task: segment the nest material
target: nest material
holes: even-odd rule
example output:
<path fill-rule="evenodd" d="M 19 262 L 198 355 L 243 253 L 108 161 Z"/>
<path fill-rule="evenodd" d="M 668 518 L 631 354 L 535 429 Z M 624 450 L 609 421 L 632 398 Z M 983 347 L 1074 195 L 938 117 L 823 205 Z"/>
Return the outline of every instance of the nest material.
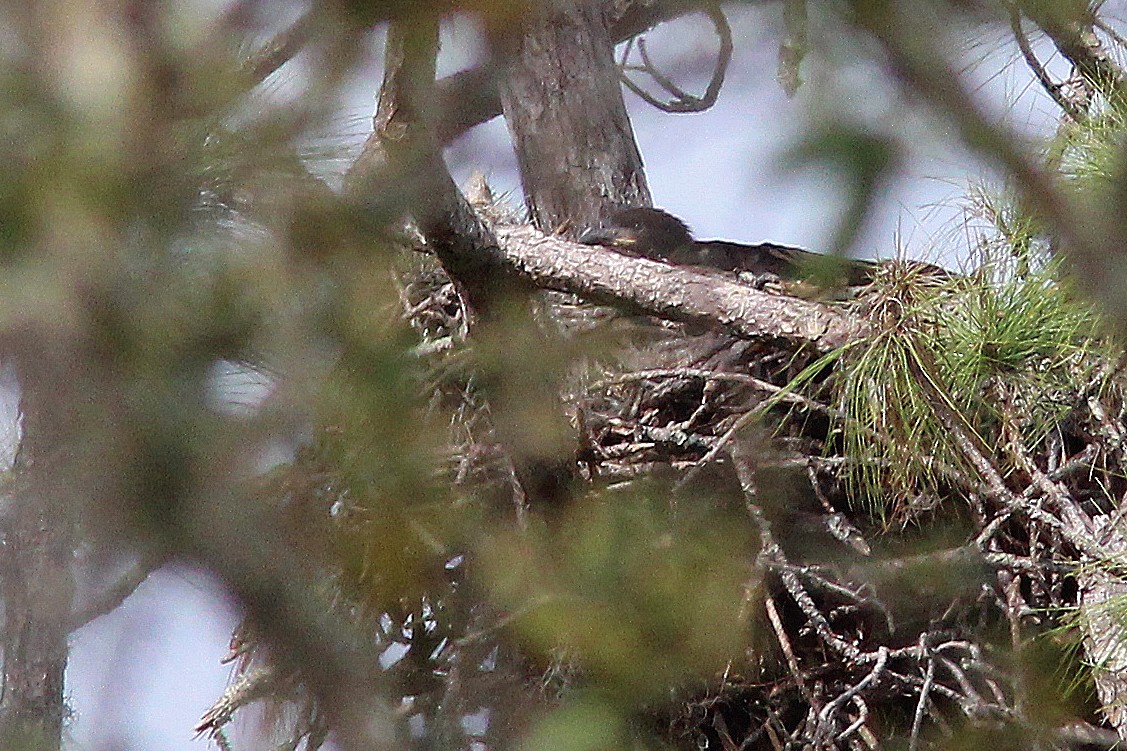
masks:
<path fill-rule="evenodd" d="M 725 333 L 623 315 L 551 293 L 541 301 L 541 323 L 567 338 L 612 331 L 619 348 L 576 365 L 569 400 L 582 442 L 578 460 L 589 483 L 608 487 L 658 477 L 674 500 L 707 482 L 710 496 L 743 509 L 760 535 L 757 563 L 765 574 L 760 601 L 763 640 L 723 675 L 679 690 L 678 700 L 651 713 L 674 746 L 715 749 L 876 748 L 891 737 L 907 738 L 914 748 L 929 737 L 947 737 L 964 723 L 984 729 L 1019 728 L 1044 736 L 1010 654 L 1081 602 L 1075 566 L 1096 556 L 1101 545 L 1077 518 L 1106 518 L 1124 489 L 1124 413 L 1117 386 L 1120 371 L 1110 362 L 1075 394 L 1067 418 L 1043 443 L 1025 446 L 1018 431 L 999 428 L 1006 441 L 998 456 L 975 457 L 979 444 L 964 447 L 978 475 L 952 469 L 939 504 L 933 487 L 919 496 L 905 526 L 889 536 L 888 519 L 850 496 L 838 426 L 842 415 L 835 369 L 804 349 L 750 342 Z M 419 335 L 418 353 L 431 363 L 433 404 L 451 414 L 450 478 L 456 486 L 513 490 L 512 474 L 466 368 L 466 316 L 453 285 L 428 257 L 415 257 L 401 279 L 404 316 Z M 414 666 L 441 678 L 430 700 L 416 695 L 411 706 L 455 736 L 464 731 L 461 719 L 481 706 L 474 684 L 501 681 L 499 669 L 465 662 L 473 649 L 495 661 L 503 641 L 481 641 L 499 616 L 479 604 L 465 608 L 461 626 L 478 634 L 419 655 Z M 1056 728 L 1047 742 L 1066 744 L 1070 733 L 1107 743 L 1114 739 L 1087 707 L 1078 722 Z M 452 588 L 399 615 L 408 644 L 444 598 L 454 597 Z M 564 657 L 549 668 L 546 675 L 575 676 Z M 508 679 L 529 678 L 536 665 L 526 664 Z M 383 613 L 385 640 L 398 640 Z"/>

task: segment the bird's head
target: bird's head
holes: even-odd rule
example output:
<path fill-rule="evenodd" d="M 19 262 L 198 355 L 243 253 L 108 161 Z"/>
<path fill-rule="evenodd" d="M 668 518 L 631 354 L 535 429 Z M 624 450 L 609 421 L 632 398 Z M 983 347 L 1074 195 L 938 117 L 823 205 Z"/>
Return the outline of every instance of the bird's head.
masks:
<path fill-rule="evenodd" d="M 694 242 L 689 229 L 681 220 L 659 209 L 642 207 L 619 209 L 608 216 L 602 225 L 584 230 L 579 238 L 579 243 L 611 247 L 634 255 L 658 259 L 667 259 Z"/>

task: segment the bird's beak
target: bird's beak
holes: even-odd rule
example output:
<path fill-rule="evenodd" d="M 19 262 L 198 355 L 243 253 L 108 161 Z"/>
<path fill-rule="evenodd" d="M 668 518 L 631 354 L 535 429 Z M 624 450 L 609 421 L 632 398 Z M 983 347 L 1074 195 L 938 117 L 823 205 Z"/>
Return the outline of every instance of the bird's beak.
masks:
<path fill-rule="evenodd" d="M 578 238 L 578 243 L 589 245 L 598 245 L 607 247 L 626 248 L 633 246 L 637 241 L 637 237 L 630 231 L 618 228 L 591 227 L 584 230 Z"/>

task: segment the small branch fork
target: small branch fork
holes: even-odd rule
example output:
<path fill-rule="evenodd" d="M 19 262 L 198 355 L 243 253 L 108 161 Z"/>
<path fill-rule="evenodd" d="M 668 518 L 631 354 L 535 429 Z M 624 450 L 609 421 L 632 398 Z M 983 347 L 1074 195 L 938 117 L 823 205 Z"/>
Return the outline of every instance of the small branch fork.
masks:
<path fill-rule="evenodd" d="M 760 504 L 755 474 L 766 463 L 735 437 L 725 449 L 743 489 L 747 512 L 760 537 L 759 569 L 773 573 L 782 589 L 765 598 L 766 619 L 782 654 L 786 679 L 779 679 L 774 692 L 790 695 L 809 709 L 804 721 L 784 725 L 773 709 L 765 721 L 773 736 L 794 741 L 814 739 L 813 748 L 864 747 L 872 730 L 866 726 L 867 708 L 907 691 L 916 705 L 907 739 L 909 749 L 923 748 L 928 725 L 942 732 L 950 731 L 944 708 L 956 707 L 968 720 L 999 720 L 1033 728 L 1038 721 L 1023 714 L 1022 688 L 993 662 L 986 647 L 961 638 L 958 630 L 934 620 L 916 634 L 915 644 L 905 645 L 892 629 L 884 635 L 841 614 L 876 608 L 876 599 L 867 586 L 824 566 L 793 564 L 774 533 L 771 520 Z M 1049 462 L 1021 436 L 1019 408 L 1005 388 L 997 385 L 990 399 L 1000 411 L 1000 447 L 989 451 L 966 423 L 953 414 L 954 406 L 937 396 L 936 410 L 965 454 L 967 470 L 952 470 L 949 478 L 976 499 L 983 516 L 978 538 L 965 550 L 998 568 L 1002 593 L 984 589 L 979 597 L 1010 616 L 1015 649 L 1022 646 L 1021 628 L 1031 614 L 1053 602 L 1053 580 L 1074 571 L 1078 561 L 1102 561 L 1110 522 L 1124 512 L 1123 501 L 1094 518 L 1081 500 L 1088 496 L 1074 483 L 1097 483 L 1111 494 L 1116 479 L 1123 476 L 1124 453 L 1115 440 L 1121 433 L 1122 409 L 1111 414 L 1107 404 L 1118 404 L 1114 387 L 1102 388 L 1095 404 L 1078 401 L 1080 430 L 1095 442 Z M 1084 725 L 1106 743 L 1109 732 Z M 1104 680 L 1104 691 L 1119 690 L 1116 682 Z M 1032 594 L 1017 586 L 1020 579 L 1032 584 Z M 1081 575 L 1082 580 L 1098 585 L 1099 577 Z M 1070 727 L 1059 729 L 1062 740 L 1075 730 Z M 1102 569 L 1100 576 L 1115 577 L 1117 572 Z M 817 473 L 810 468 L 811 483 L 817 483 Z"/>
<path fill-rule="evenodd" d="M 1011 30 L 1026 63 L 1046 92 L 1061 109 L 1074 121 L 1081 121 L 1085 115 L 1085 107 L 1070 100 L 1063 92 L 1064 85 L 1054 81 L 1036 55 L 1022 26 L 1022 17 L 1021 12 L 1017 5 L 1013 4 L 1010 8 L 1010 22 Z"/>
<path fill-rule="evenodd" d="M 815 567 L 797 567 L 789 563 L 759 503 L 752 462 L 736 448 L 731 456 L 745 496 L 747 510 L 761 537 L 760 564 L 778 576 L 786 592 L 804 615 L 805 623 L 796 632 L 814 634 L 820 646 L 845 663 L 847 670 L 859 676 L 854 683 L 821 684 L 818 692 L 813 687 L 814 673 L 806 674 L 801 667 L 801 656 L 794 642 L 795 627 L 787 628 L 772 597 L 765 601 L 768 621 L 785 657 L 789 675 L 810 711 L 806 720 L 788 732 L 792 741 L 813 738 L 814 748 L 832 749 L 858 735 L 870 748 L 876 736 L 866 725 L 869 705 L 865 697 L 880 696 L 874 692 L 911 690 L 919 696 L 912 728 L 911 747 L 916 749 L 924 718 L 937 711 L 928 698 L 934 693 L 958 705 L 967 717 L 1013 715 L 1008 692 L 998 687 L 993 676 L 997 673 L 976 646 L 941 631 L 923 630 L 913 646 L 894 648 L 882 643 L 873 650 L 862 649 L 856 639 L 836 632 L 825 609 L 806 582 L 817 583 L 822 591 L 848 592 L 858 605 L 872 599 L 860 591 L 850 591 L 828 581 Z M 991 688 L 987 699 L 975 684 Z M 823 700 L 826 691 L 837 691 L 830 701 Z M 944 654 L 957 656 L 957 662 L 946 657 L 936 659 Z M 855 717 L 848 714 L 849 707 L 856 710 Z M 807 646 L 802 654 L 812 654 Z M 937 668 L 944 668 L 937 678 Z"/>
<path fill-rule="evenodd" d="M 713 23 L 719 42 L 716 60 L 711 79 L 703 96 L 689 94 L 680 87 L 654 63 L 648 52 L 645 37 L 635 37 L 628 40 L 623 50 L 619 64 L 622 83 L 631 91 L 653 107 L 668 113 L 693 113 L 706 111 L 715 104 L 723 84 L 733 51 L 731 28 L 719 4 L 714 3 L 700 9 Z M 647 75 L 671 98 L 665 101 L 650 93 L 629 77 L 632 72 Z M 636 45 L 641 60 L 641 64 L 631 64 L 629 60 Z"/>

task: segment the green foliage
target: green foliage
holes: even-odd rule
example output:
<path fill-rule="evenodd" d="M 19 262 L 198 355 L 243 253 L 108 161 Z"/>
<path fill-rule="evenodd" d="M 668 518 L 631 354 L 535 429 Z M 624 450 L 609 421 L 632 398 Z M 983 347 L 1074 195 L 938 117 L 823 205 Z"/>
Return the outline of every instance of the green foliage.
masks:
<path fill-rule="evenodd" d="M 1046 656 L 1046 664 L 1050 665 L 1043 677 L 1054 684 L 1058 697 L 1076 704 L 1096 704 L 1098 700 L 1093 678 L 1094 672 L 1098 667 L 1086 662 L 1083 642 L 1084 616 L 1081 608 L 1073 608 L 1062 613 L 1057 620 L 1060 625 L 1040 635 L 1039 639 L 1029 645 L 1031 653 Z"/>
<path fill-rule="evenodd" d="M 746 643 L 748 623 L 744 603 L 753 575 L 748 552 L 753 549 L 744 525 L 707 514 L 671 518 L 667 510 L 642 492 L 594 495 L 579 502 L 555 532 L 541 528 L 527 533 L 503 533 L 490 538 L 481 551 L 484 579 L 498 602 L 513 614 L 515 629 L 534 650 L 546 658 L 560 651 L 584 668 L 585 680 L 617 702 L 657 701 L 667 696 L 670 689 L 694 677 L 714 675 Z"/>
<path fill-rule="evenodd" d="M 605 749 L 629 748 L 629 732 L 623 718 L 604 702 L 589 696 L 585 698 L 580 696 L 561 708 L 542 718 L 522 743 L 521 748 L 530 751 L 601 751 Z"/>
<path fill-rule="evenodd" d="M 381 303 L 357 295 L 347 307 L 347 315 L 336 324 L 345 350 L 321 392 L 318 417 L 320 425 L 316 442 L 317 463 L 326 470 L 324 511 L 335 502 L 338 518 L 332 542 L 344 596 L 375 613 L 404 599 L 417 599 L 432 587 L 451 551 L 450 544 L 463 520 L 451 507 L 449 489 L 440 483 L 435 467 L 440 464 L 446 433 L 441 423 L 428 418 L 426 395 L 420 387 L 422 366 L 412 352 L 414 339 Z M 370 291 L 377 279 L 363 275 L 351 292 Z"/>
<path fill-rule="evenodd" d="M 847 475 L 854 495 L 884 516 L 907 520 L 974 470 L 971 454 L 977 451 L 991 460 L 1009 430 L 1016 431 L 1025 447 L 1037 447 L 1070 410 L 1076 383 L 1083 383 L 1095 362 L 1093 355 L 1105 351 L 1098 318 L 1090 306 L 1072 293 L 1055 260 L 1031 269 L 1025 259 L 993 258 L 971 276 L 953 278 L 940 284 L 925 284 L 910 270 L 893 271 L 879 283 L 868 303 L 873 334 L 844 354 L 840 378 L 841 432 L 850 461 Z M 1013 468 L 1011 456 L 998 469 L 1004 475 Z"/>

